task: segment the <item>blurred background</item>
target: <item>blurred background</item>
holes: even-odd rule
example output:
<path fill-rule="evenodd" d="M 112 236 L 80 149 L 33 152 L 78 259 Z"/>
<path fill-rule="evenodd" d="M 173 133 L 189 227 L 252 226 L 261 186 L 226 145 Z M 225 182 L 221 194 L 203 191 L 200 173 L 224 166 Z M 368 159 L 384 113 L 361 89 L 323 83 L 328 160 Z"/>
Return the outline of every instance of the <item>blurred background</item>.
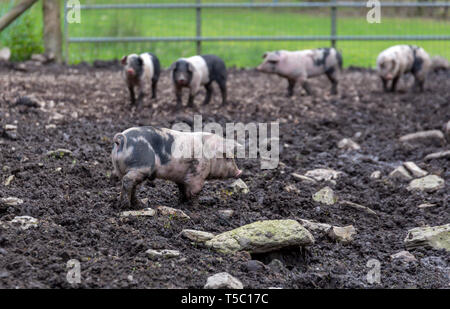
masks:
<path fill-rule="evenodd" d="M 367 23 L 366 16 L 370 9 L 366 7 L 366 1 L 353 1 L 362 7 L 337 7 L 334 11 L 329 7 L 243 7 L 234 8 L 214 7 L 159 8 L 81 9 L 81 23 L 64 23 L 64 1 L 61 0 L 61 30 L 63 38 L 69 38 L 74 41 L 63 45 L 63 52 L 69 65 L 85 61 L 120 59 L 125 54 L 149 51 L 156 53 L 165 68 L 178 58 L 197 54 L 199 44 L 202 53 L 213 53 L 223 58 L 228 66 L 245 67 L 255 67 L 261 60 L 261 56 L 265 51 L 282 49 L 293 50 L 332 46 L 332 40 L 328 37 L 334 32 L 339 37 L 348 37 L 342 40 L 337 39 L 334 44 L 343 54 L 344 66 L 374 67 L 376 56 L 383 50 L 389 46 L 402 43 L 422 46 L 431 56 L 439 55 L 450 59 L 450 14 L 447 7 L 382 7 L 388 1 L 381 1 L 381 23 Z M 44 52 L 42 1 L 38 1 L 29 9 L 4 30 L 0 34 L 0 46 L 8 46 L 11 50 L 11 60 L 16 61 L 26 60 L 34 53 Z M 213 4 L 249 3 L 253 4 L 328 3 L 327 1 L 263 0 L 182 0 L 80 0 L 81 5 L 132 4 Z M 163 38 L 170 41 L 129 42 L 111 42 L 108 38 L 128 38 L 137 37 Z M 346 40 L 355 36 L 395 36 L 396 40 Z M 0 16 L 4 14 L 20 1 L 14 0 L 0 0 Z M 447 39 L 431 40 L 405 40 L 402 36 L 440 36 Z M 437 2 L 411 0 L 407 1 L 397 0 L 396 3 L 411 3 L 428 4 Z M 100 38 L 99 42 L 75 42 L 78 38 L 89 38 L 94 41 Z M 199 43 L 194 40 L 199 34 L 209 40 Z M 242 41 L 243 37 L 259 37 L 257 41 Z M 217 37 L 237 38 L 237 40 L 216 41 Z M 261 37 L 269 37 L 274 40 L 259 40 Z M 278 37 L 290 37 L 285 40 L 278 40 Z M 296 41 L 291 37 L 303 37 Z M 193 41 L 183 41 L 189 37 Z"/>

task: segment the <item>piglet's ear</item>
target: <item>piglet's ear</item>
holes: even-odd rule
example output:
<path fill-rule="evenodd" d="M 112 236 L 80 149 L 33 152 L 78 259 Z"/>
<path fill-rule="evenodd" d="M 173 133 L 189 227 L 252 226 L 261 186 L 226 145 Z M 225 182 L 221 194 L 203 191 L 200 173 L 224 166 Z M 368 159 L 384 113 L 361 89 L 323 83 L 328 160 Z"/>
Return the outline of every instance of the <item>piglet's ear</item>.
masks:
<path fill-rule="evenodd" d="M 177 62 L 174 62 L 174 64 L 173 62 L 169 68 L 169 70 L 174 70 L 176 68 L 177 64 Z"/>
<path fill-rule="evenodd" d="M 140 57 L 137 58 L 138 63 L 140 66 L 143 65 L 143 59 Z"/>
<path fill-rule="evenodd" d="M 127 60 L 127 56 L 124 56 L 121 60 L 121 64 L 124 65 L 125 65 Z"/>
<path fill-rule="evenodd" d="M 268 54 L 269 53 L 265 52 L 262 57 L 264 60 L 267 56 Z"/>
<path fill-rule="evenodd" d="M 194 72 L 195 69 L 192 63 L 188 63 L 188 69 L 190 72 Z"/>

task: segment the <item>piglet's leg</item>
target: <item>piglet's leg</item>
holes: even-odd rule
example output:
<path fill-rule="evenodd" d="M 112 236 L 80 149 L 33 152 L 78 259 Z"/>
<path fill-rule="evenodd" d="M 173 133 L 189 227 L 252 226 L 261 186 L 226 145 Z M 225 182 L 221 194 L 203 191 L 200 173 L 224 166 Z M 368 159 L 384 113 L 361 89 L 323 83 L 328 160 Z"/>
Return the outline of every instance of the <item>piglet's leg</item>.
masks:
<path fill-rule="evenodd" d="M 217 81 L 218 84 L 221 92 L 222 98 L 222 106 L 226 105 L 227 101 L 227 91 L 226 82 L 226 78 L 222 77 L 223 78 L 219 78 Z"/>
<path fill-rule="evenodd" d="M 296 83 L 296 80 L 294 79 L 288 79 L 288 89 L 287 87 L 288 92 L 287 93 L 287 97 L 291 97 L 293 95 L 294 91 L 294 87 Z"/>
<path fill-rule="evenodd" d="M 331 83 L 332 83 L 331 94 L 335 95 L 336 93 L 337 95 L 337 90 L 338 80 L 334 69 L 326 72 L 326 74 Z"/>
<path fill-rule="evenodd" d="M 176 86 L 175 87 L 176 103 L 176 108 L 179 109 L 182 107 L 182 87 Z"/>
<path fill-rule="evenodd" d="M 205 99 L 203 103 L 203 105 L 205 105 L 209 104 L 211 97 L 211 96 L 213 92 L 212 84 L 210 81 L 209 83 L 205 85 L 206 93 Z"/>
<path fill-rule="evenodd" d="M 141 208 L 139 202 L 136 197 L 136 187 L 145 179 L 145 175 L 143 173 L 136 171 L 129 171 L 122 179 L 122 188 L 121 195 L 120 199 L 122 203 L 126 198 L 126 203 L 129 208 Z"/>
<path fill-rule="evenodd" d="M 156 99 L 157 97 L 157 86 L 158 80 L 153 80 L 152 83 L 152 99 Z"/>
<path fill-rule="evenodd" d="M 189 182 L 185 184 L 185 195 L 187 199 L 190 199 L 199 193 L 202 189 L 204 184 L 204 180 L 201 178 L 197 177 L 195 178 L 191 178 Z"/>
<path fill-rule="evenodd" d="M 134 88 L 133 86 L 129 86 L 128 89 L 129 89 L 130 97 L 131 104 L 134 105 L 135 103 L 135 99 Z"/>
<path fill-rule="evenodd" d="M 306 80 L 301 80 L 300 82 L 305 91 L 306 91 L 307 95 L 312 95 L 313 93 L 309 84 Z"/>
<path fill-rule="evenodd" d="M 145 93 L 144 94 L 143 87 L 141 86 L 139 86 L 139 92 L 137 100 L 137 107 L 139 107 L 142 103 Z"/>
<path fill-rule="evenodd" d="M 392 80 L 391 90 L 390 88 L 391 93 L 392 92 L 395 92 L 396 90 L 397 85 L 399 78 L 399 76 L 398 76 L 396 77 Z"/>
<path fill-rule="evenodd" d="M 389 92 L 388 91 L 387 83 L 388 83 L 387 79 L 381 78 L 382 83 L 383 87 L 383 91 L 385 92 Z"/>

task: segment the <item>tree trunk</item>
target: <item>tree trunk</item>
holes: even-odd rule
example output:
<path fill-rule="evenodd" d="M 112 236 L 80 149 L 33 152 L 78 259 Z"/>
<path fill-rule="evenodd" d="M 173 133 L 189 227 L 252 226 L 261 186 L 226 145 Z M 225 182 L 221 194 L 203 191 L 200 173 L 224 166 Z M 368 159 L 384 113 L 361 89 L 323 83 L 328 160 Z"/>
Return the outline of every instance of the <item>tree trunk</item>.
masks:
<path fill-rule="evenodd" d="M 45 54 L 50 57 L 54 57 L 57 62 L 62 62 L 62 37 L 60 17 L 60 0 L 43 0 L 43 8 L 44 30 L 44 42 Z"/>
<path fill-rule="evenodd" d="M 0 18 L 0 32 L 5 28 L 24 12 L 36 2 L 39 0 L 23 0 L 18 4 L 10 10 L 10 11 Z"/>

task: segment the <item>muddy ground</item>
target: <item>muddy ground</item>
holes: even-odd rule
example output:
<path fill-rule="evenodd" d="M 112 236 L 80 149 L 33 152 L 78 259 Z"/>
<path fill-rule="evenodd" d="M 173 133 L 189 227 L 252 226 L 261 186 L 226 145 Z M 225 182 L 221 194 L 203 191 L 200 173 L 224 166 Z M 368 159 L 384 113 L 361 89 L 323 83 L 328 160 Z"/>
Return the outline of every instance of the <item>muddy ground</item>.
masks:
<path fill-rule="evenodd" d="M 390 255 L 405 249 L 404 242 L 408 229 L 420 226 L 448 224 L 450 218 L 448 206 L 450 169 L 449 159 L 423 161 L 424 155 L 448 148 L 448 144 L 404 145 L 397 140 L 402 135 L 422 130 L 439 129 L 450 119 L 450 73 L 431 74 L 426 92 L 419 95 L 408 90 L 413 78 L 402 79 L 399 94 L 384 93 L 374 72 L 361 69 L 346 69 L 339 87 L 340 95 L 331 97 L 329 81 L 321 77 L 311 81 L 316 96 L 307 96 L 297 87 L 295 97 L 286 98 L 286 81 L 251 70 L 229 69 L 229 106 L 220 109 L 220 97 L 217 86 L 211 105 L 202 107 L 203 90 L 196 99 L 197 109 L 174 110 L 175 101 L 168 72 L 162 73 L 157 101 L 146 100 L 140 111 L 130 110 L 127 90 L 120 76 L 118 64 L 98 63 L 97 67 L 82 65 L 72 67 L 4 64 L 0 65 L 0 125 L 13 124 L 18 126 L 16 141 L 5 135 L 0 139 L 1 197 L 15 196 L 25 201 L 19 206 L 0 205 L 0 221 L 7 222 L 18 216 L 29 215 L 42 221 L 38 227 L 22 231 L 14 228 L 0 229 L 0 288 L 98 288 L 203 288 L 208 276 L 225 271 L 240 279 L 246 288 L 282 287 L 287 288 L 449 288 L 449 253 L 427 247 L 410 251 L 419 261 L 406 264 L 391 260 Z M 239 160 L 238 165 L 245 170 L 243 178 L 250 188 L 250 194 L 227 194 L 231 180 L 207 183 L 197 201 L 179 205 L 177 187 L 173 183 L 157 180 L 154 186 L 143 184 L 138 191 L 139 199 L 148 198 L 148 208 L 162 205 L 183 209 L 192 220 L 179 220 L 168 217 L 120 218 L 117 205 L 120 183 L 111 178 L 110 153 L 114 134 L 131 126 L 148 125 L 169 127 L 175 122 L 191 120 L 193 114 L 201 114 L 204 122 L 280 122 L 281 164 L 275 170 L 261 170 L 259 160 Z M 244 253 L 228 256 L 194 245 L 180 235 L 181 229 L 194 229 L 220 233 L 260 219 L 308 219 L 340 226 L 352 224 L 358 230 L 354 240 L 347 244 L 336 243 L 327 237 L 315 234 L 316 243 L 305 250 L 294 249 L 272 255 L 250 256 Z M 414 161 L 422 168 L 445 179 L 446 187 L 433 193 L 408 192 L 407 183 L 389 180 L 385 177 L 403 161 Z M 331 186 L 341 200 L 348 200 L 369 207 L 378 213 L 378 217 L 338 204 L 327 206 L 313 201 L 310 196 L 326 185 Z M 290 174 L 323 167 L 345 172 L 336 182 L 311 184 L 297 181 Z M 180 250 L 180 258 L 155 261 L 149 259 L 145 252 L 148 248 Z M 71 258 L 81 261 L 81 283 L 72 285 L 66 281 L 67 263 Z M 369 284 L 366 277 L 370 269 L 366 264 L 372 258 L 381 262 L 381 283 Z M 353 138 L 361 147 L 361 151 L 345 152 L 335 145 L 344 137 Z M 30 107 L 14 104 L 20 96 L 33 96 L 44 107 Z M 70 149 L 74 154 L 61 158 L 47 157 L 46 152 L 58 148 Z M 259 259 L 267 265 L 255 269 L 247 264 L 249 259 Z M 221 218 L 218 210 L 233 209 L 235 214 L 229 219 Z M 284 267 L 268 267 L 269 262 L 275 257 L 282 261 Z M 384 176 L 378 181 L 369 177 L 377 169 Z M 434 203 L 435 207 L 420 209 L 421 203 Z M 7 187 L 4 182 L 11 175 L 16 176 Z M 294 185 L 298 190 L 285 191 L 287 185 Z"/>

